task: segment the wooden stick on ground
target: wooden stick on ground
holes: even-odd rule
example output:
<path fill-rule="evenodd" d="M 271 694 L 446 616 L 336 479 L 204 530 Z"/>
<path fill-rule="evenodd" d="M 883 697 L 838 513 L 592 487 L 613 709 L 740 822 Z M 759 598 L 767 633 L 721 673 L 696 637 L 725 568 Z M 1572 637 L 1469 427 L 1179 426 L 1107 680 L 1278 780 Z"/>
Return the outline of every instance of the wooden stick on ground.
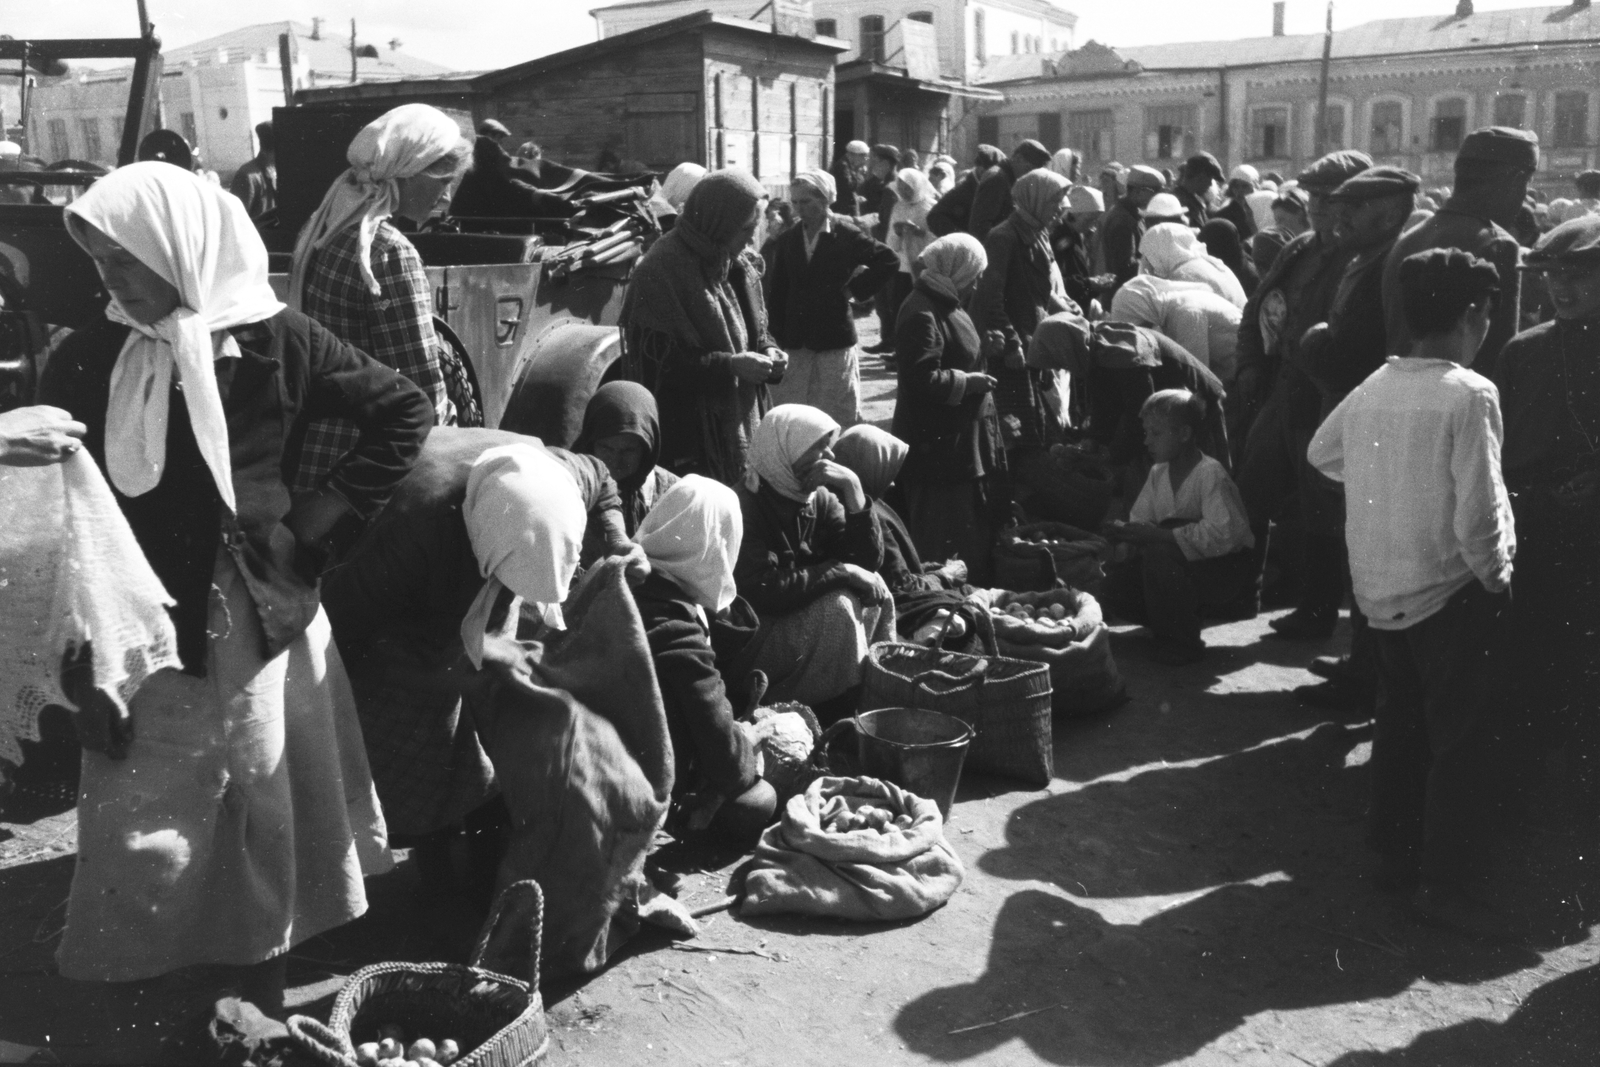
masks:
<path fill-rule="evenodd" d="M 781 958 L 773 954 L 760 949 L 752 949 L 732 947 L 703 946 L 680 943 L 674 943 L 670 946 L 673 950 L 717 954 L 732 954 L 756 956 L 777 962 L 782 962 Z"/>
<path fill-rule="evenodd" d="M 736 905 L 739 899 L 738 895 L 731 895 L 719 902 L 692 909 L 689 913 L 692 918 L 700 918 L 723 911 L 729 910 Z"/>
<path fill-rule="evenodd" d="M 1064 1003 L 1021 1012 L 988 1022 L 977 1024 L 948 1031 L 946 1036 L 960 1034 L 991 1027 L 1066 1006 Z"/>

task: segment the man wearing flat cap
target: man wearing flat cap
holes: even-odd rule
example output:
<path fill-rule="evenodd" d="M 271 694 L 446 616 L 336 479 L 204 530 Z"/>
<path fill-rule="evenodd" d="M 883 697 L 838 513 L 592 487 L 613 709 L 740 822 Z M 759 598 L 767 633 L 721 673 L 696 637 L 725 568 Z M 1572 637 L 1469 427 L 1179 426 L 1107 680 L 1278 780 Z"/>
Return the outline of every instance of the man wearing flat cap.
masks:
<path fill-rule="evenodd" d="M 1134 165 L 1123 178 L 1125 192 L 1108 211 L 1102 226 L 1102 246 L 1106 272 L 1113 274 L 1119 287 L 1138 271 L 1138 248 L 1145 231 L 1142 213 L 1153 197 L 1165 189 L 1165 181 L 1161 173 L 1145 165 Z"/>
<path fill-rule="evenodd" d="M 1368 169 L 1343 182 L 1329 198 L 1343 207 L 1334 231 L 1342 249 L 1355 256 L 1345 268 L 1329 308 L 1326 322 L 1312 327 L 1300 340 L 1302 364 L 1321 395 L 1318 425 L 1357 386 L 1384 364 L 1389 353 L 1383 316 L 1375 312 L 1382 306 L 1384 260 L 1414 209 L 1420 177 L 1399 167 L 1381 166 Z M 1369 705 L 1375 694 L 1376 667 L 1371 636 L 1359 608 L 1352 608 L 1352 645 L 1348 656 L 1319 658 L 1311 669 L 1328 680 L 1320 684 L 1298 687 L 1295 692 L 1302 702 L 1321 707 L 1342 708 Z M 1309 511 L 1310 516 L 1327 520 L 1324 527 L 1306 530 L 1307 536 L 1344 539 L 1344 497 L 1330 493 L 1326 506 Z"/>
<path fill-rule="evenodd" d="M 1279 517 L 1284 499 L 1296 497 L 1305 529 L 1325 531 L 1337 522 L 1338 493 L 1306 462 L 1306 448 L 1320 423 L 1322 395 L 1304 363 L 1301 341 L 1310 328 L 1327 321 L 1338 288 L 1355 253 L 1339 241 L 1336 230 L 1344 208 L 1332 196 L 1341 185 L 1373 165 L 1367 154 L 1346 149 L 1320 158 L 1298 176 L 1299 187 L 1307 194 L 1310 230 L 1287 243 L 1245 307 L 1239 331 L 1238 368 L 1233 390 L 1235 426 L 1229 429 L 1245 441 L 1236 479 L 1255 533 L 1258 565 L 1264 569 L 1271 520 Z M 1293 640 L 1324 640 L 1333 633 L 1343 595 L 1343 541 L 1325 535 L 1305 537 L 1300 602 L 1293 612 L 1270 623 L 1276 636 Z"/>
<path fill-rule="evenodd" d="M 1030 139 L 1022 142 L 1013 150 L 1010 156 L 983 176 L 978 184 L 967 230 L 982 241 L 991 229 L 1005 219 L 1012 211 L 1011 189 L 1017 179 L 1034 170 L 1049 165 L 1052 156 L 1039 141 Z"/>
<path fill-rule="evenodd" d="M 1439 212 L 1405 233 L 1387 256 L 1384 274 L 1384 311 L 1392 354 L 1405 355 L 1412 341 L 1400 307 L 1399 264 L 1407 257 L 1432 248 L 1459 248 L 1492 263 L 1499 273 L 1501 287 L 1488 334 L 1473 366 L 1491 379 L 1500 350 L 1516 331 L 1520 320 L 1520 248 L 1514 234 L 1530 181 L 1539 166 L 1538 136 L 1530 131 L 1501 127 L 1485 127 L 1466 136 L 1455 160 L 1455 189 Z"/>
<path fill-rule="evenodd" d="M 1512 501 L 1518 546 L 1506 661 L 1512 673 L 1495 732 L 1496 761 L 1511 768 L 1506 780 L 1540 781 L 1539 804 L 1549 810 L 1595 811 L 1600 790 L 1600 737 L 1594 712 L 1594 635 L 1600 628 L 1600 417 L 1600 215 L 1585 215 L 1560 224 L 1542 237 L 1524 259 L 1528 285 L 1546 284 L 1556 318 L 1516 335 L 1502 350 L 1494 381 L 1500 391 L 1504 430 L 1501 470 Z"/>
<path fill-rule="evenodd" d="M 1187 213 L 1190 225 L 1199 228 L 1213 217 L 1211 194 L 1215 185 L 1225 180 L 1225 175 L 1218 160 L 1211 153 L 1202 151 L 1190 156 L 1181 168 L 1173 191 Z"/>

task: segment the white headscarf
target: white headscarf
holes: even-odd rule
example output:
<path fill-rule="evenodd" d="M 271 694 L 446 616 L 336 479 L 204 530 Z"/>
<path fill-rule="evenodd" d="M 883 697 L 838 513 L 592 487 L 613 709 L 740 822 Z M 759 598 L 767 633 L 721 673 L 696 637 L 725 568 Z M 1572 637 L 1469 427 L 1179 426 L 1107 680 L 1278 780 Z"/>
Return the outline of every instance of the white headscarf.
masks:
<path fill-rule="evenodd" d="M 1056 151 L 1053 155 L 1049 166 L 1050 170 L 1071 181 L 1075 180 L 1073 171 L 1076 169 L 1077 156 L 1070 148 L 1063 148 Z"/>
<path fill-rule="evenodd" d="M 925 174 L 915 168 L 903 168 L 896 173 L 897 182 L 904 184 L 909 191 L 909 196 L 902 194 L 899 188 L 895 188 L 896 196 L 901 203 L 926 208 L 930 208 L 937 204 L 939 195 Z"/>
<path fill-rule="evenodd" d="M 311 256 L 351 226 L 360 226 L 360 269 L 369 291 L 376 296 L 381 291 L 370 264 L 372 242 L 379 223 L 393 214 L 400 202 L 399 179 L 414 177 L 442 159 L 463 141 L 457 122 L 432 106 L 415 103 L 394 108 L 363 128 L 351 141 L 346 154 L 350 166 L 333 184 L 297 239 L 290 282 L 290 301 L 299 308 Z"/>
<path fill-rule="evenodd" d="M 502 588 L 543 607 L 547 623 L 560 626 L 559 608 L 577 568 L 587 520 L 583 498 L 570 472 L 535 440 L 488 449 L 473 463 L 461 512 L 481 574 L 488 580 L 461 623 L 462 642 L 474 666 L 481 666 L 484 636 L 493 605 Z"/>
<path fill-rule="evenodd" d="M 692 474 L 683 477 L 657 500 L 637 530 L 636 539 L 648 558 L 653 569 L 674 581 L 705 611 L 716 613 L 732 604 L 737 590 L 732 572 L 742 544 L 743 528 L 741 506 L 733 490 L 712 479 Z"/>
<path fill-rule="evenodd" d="M 746 487 L 755 492 L 763 481 L 783 497 L 804 504 L 814 492 L 803 487 L 793 469 L 794 463 L 823 437 L 839 432 L 839 424 L 820 409 L 803 404 L 783 404 L 772 408 L 758 425 L 750 443 Z"/>
<path fill-rule="evenodd" d="M 976 284 L 987 266 L 987 255 L 981 242 L 970 234 L 958 233 L 940 237 L 929 244 L 917 259 L 922 271 L 917 281 L 959 304 L 963 302 Z"/>
<path fill-rule="evenodd" d="M 1161 278 L 1205 283 L 1230 303 L 1242 308 L 1247 301 L 1242 286 L 1227 265 L 1207 252 L 1193 229 L 1181 223 L 1162 223 L 1148 229 L 1139 244 L 1139 253 L 1148 263 L 1150 272 Z"/>
<path fill-rule="evenodd" d="M 665 178 L 660 189 L 660 196 L 671 208 L 674 212 L 681 212 L 684 204 L 695 185 L 708 173 L 704 166 L 691 162 L 684 162 L 676 166 Z"/>
<path fill-rule="evenodd" d="M 152 325 L 135 322 L 113 297 L 105 313 L 109 319 L 133 327 L 112 371 L 106 421 L 107 472 L 113 484 L 126 496 L 140 496 L 159 484 L 165 467 L 171 383 L 176 370 L 196 442 L 226 506 L 236 512 L 226 420 L 213 367 L 214 359 L 240 356 L 238 345 L 224 330 L 274 316 L 284 308 L 269 286 L 267 251 L 239 199 L 189 172 L 163 162 L 149 161 L 123 166 L 98 181 L 66 209 L 71 234 L 83 244 L 82 226 L 70 224 L 75 217 L 101 231 L 178 290 L 180 307 Z"/>
<path fill-rule="evenodd" d="M 791 184 L 807 185 L 817 190 L 830 205 L 838 199 L 837 183 L 833 176 L 826 170 L 818 169 L 812 169 L 797 173 Z"/>

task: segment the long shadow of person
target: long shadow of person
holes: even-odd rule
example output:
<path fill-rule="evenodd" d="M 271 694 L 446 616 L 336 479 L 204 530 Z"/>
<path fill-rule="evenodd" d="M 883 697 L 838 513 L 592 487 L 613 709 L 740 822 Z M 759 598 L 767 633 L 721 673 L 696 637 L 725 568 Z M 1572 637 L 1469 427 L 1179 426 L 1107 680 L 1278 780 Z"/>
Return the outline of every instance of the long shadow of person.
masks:
<path fill-rule="evenodd" d="M 1366 888 L 1363 834 L 1366 774 L 1354 754 L 1358 733 L 1331 726 L 1189 767 L 1145 773 L 1048 797 L 1018 810 L 1007 829 L 1008 845 L 985 855 L 979 865 L 992 875 L 1034 884 L 1010 896 L 995 923 L 987 970 L 974 981 L 933 991 L 902 1009 L 895 1028 L 909 1048 L 943 1061 L 968 1059 L 1017 1037 L 1046 1062 L 1144 1067 L 1190 1056 L 1259 1012 L 1352 1002 L 1398 994 L 1423 974 L 1435 981 L 1478 982 L 1528 966 L 1539 958 L 1526 950 L 1480 944 L 1413 926 L 1397 906 Z M 993 1025 L 986 1024 L 1040 1008 L 1039 1013 Z"/>

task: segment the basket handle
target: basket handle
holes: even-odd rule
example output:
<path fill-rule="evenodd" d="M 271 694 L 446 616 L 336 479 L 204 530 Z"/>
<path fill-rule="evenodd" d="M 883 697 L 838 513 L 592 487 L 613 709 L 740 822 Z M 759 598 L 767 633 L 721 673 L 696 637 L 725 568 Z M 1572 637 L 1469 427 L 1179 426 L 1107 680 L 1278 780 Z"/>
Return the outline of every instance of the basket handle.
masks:
<path fill-rule="evenodd" d="M 541 886 L 531 878 L 509 884 L 498 897 L 493 914 L 485 925 L 472 955 L 471 962 L 473 966 L 481 966 L 490 944 L 512 902 L 518 897 L 531 894 L 534 902 L 533 915 L 530 928 L 530 985 L 535 990 L 539 989 L 541 970 L 541 952 L 544 915 L 544 899 Z"/>
<path fill-rule="evenodd" d="M 939 670 L 928 670 L 917 675 L 913 681 L 913 690 L 927 689 L 932 695 L 942 695 L 964 691 L 984 682 L 987 677 L 989 663 L 987 659 L 980 659 L 972 667 L 958 675 Z M 936 694 L 928 683 L 929 679 L 946 683 L 947 688 L 940 694 Z"/>
<path fill-rule="evenodd" d="M 287 1018 L 286 1025 L 292 1039 L 314 1058 L 333 1067 L 358 1067 L 355 1051 L 347 1036 L 337 1033 L 314 1017 L 297 1014 Z"/>

